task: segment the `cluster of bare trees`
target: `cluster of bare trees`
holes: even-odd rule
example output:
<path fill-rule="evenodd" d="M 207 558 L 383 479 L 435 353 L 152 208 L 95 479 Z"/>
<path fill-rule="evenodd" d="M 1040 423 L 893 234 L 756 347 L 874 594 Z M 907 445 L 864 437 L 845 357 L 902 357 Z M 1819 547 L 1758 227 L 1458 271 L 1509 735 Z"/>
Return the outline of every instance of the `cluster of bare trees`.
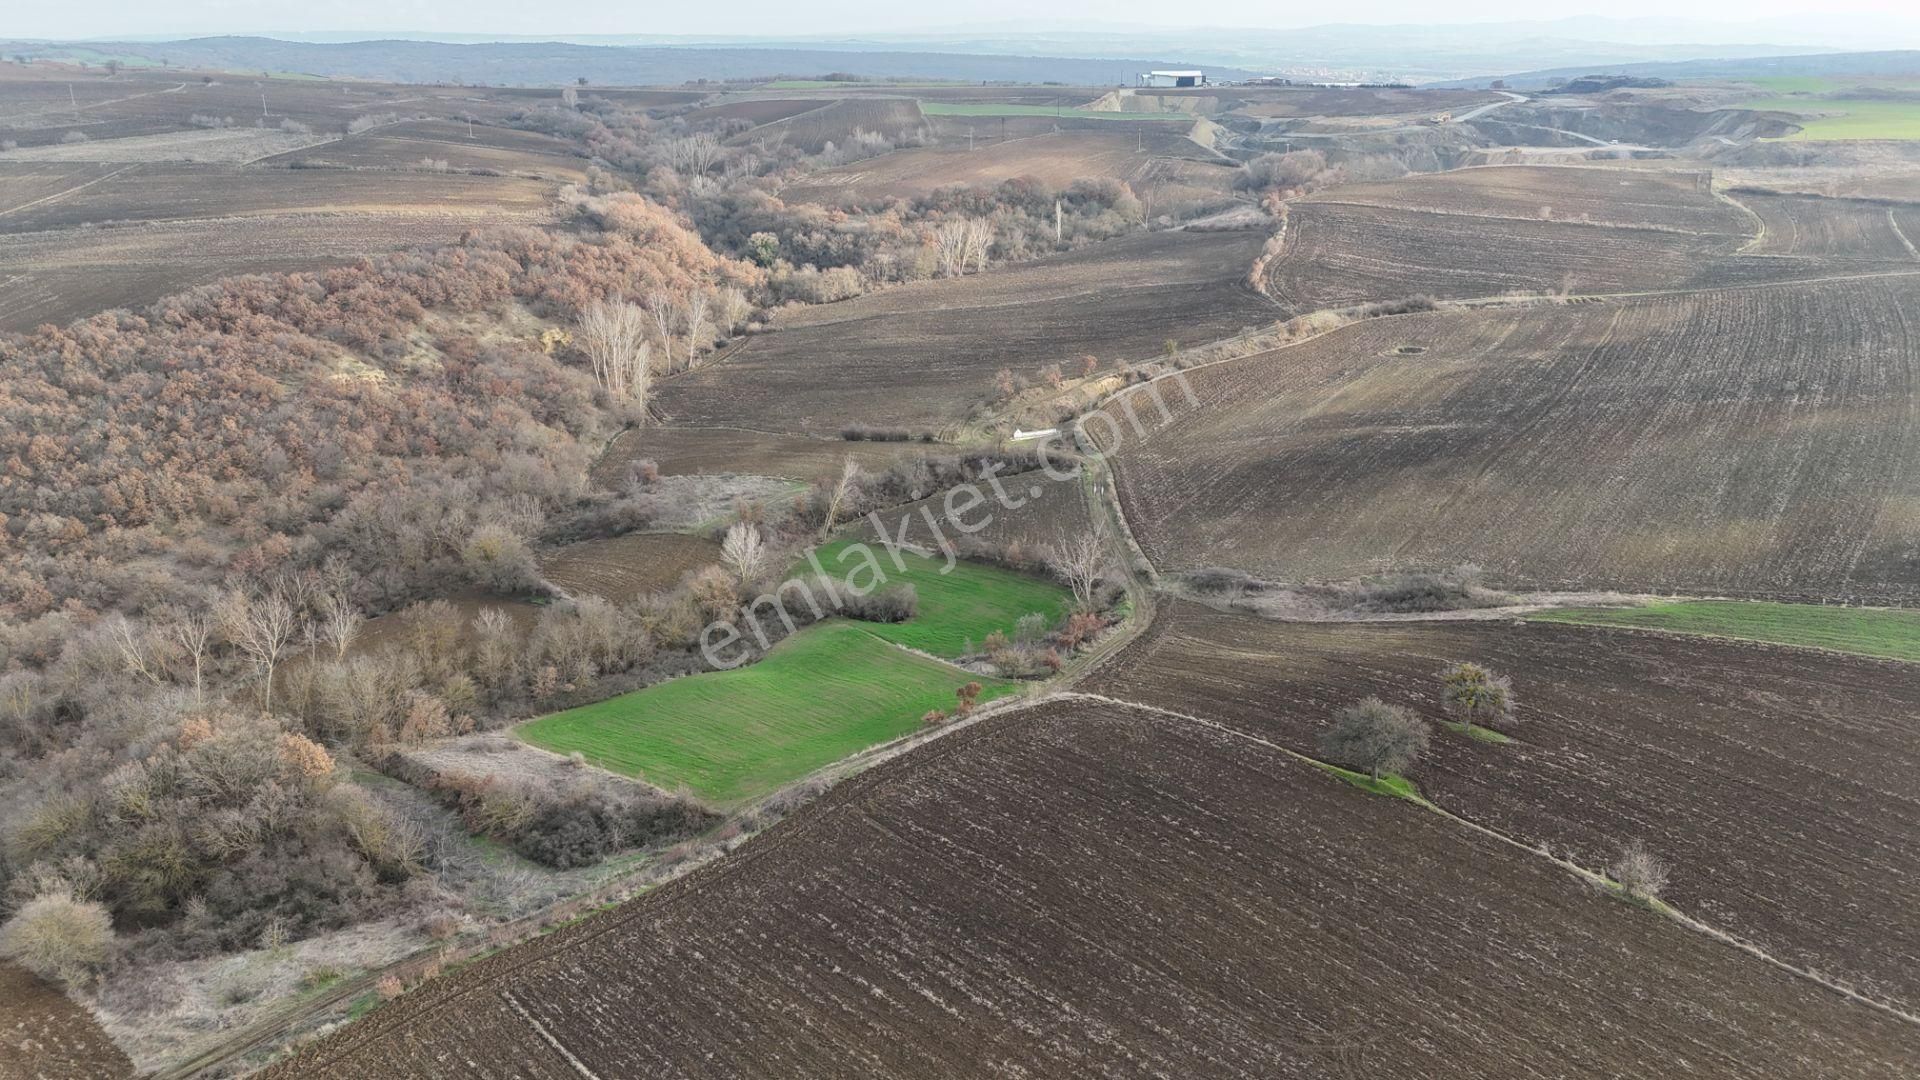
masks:
<path fill-rule="evenodd" d="M 965 274 L 971 269 L 977 271 L 986 269 L 989 250 L 994 240 L 994 229 L 990 222 L 983 218 L 971 217 L 949 221 L 940 225 L 934 234 L 936 256 L 941 275 L 950 277 Z"/>
<path fill-rule="evenodd" d="M 652 371 L 652 345 L 648 338 L 648 311 L 617 298 L 613 300 L 595 302 L 582 312 L 575 338 L 591 365 L 595 379 L 608 394 L 617 398 L 630 398 L 644 408 L 650 396 Z"/>
<path fill-rule="evenodd" d="M 726 148 L 714 135 L 707 133 L 697 133 L 692 135 L 666 140 L 660 144 L 659 149 L 662 157 L 677 171 L 688 176 L 699 176 L 707 173 L 726 155 Z"/>
<path fill-rule="evenodd" d="M 713 334 L 731 335 L 746 323 L 753 310 L 753 305 L 738 287 L 724 286 L 717 289 L 696 288 L 680 298 L 662 291 L 650 294 L 649 301 L 661 340 L 668 344 L 665 357 L 668 369 L 674 370 L 674 358 L 671 346 L 674 327 L 680 330 L 682 370 L 695 365 L 702 350 L 710 346 Z"/>
<path fill-rule="evenodd" d="M 207 678 L 218 647 L 224 645 L 254 671 L 260 685 L 262 706 L 271 710 L 275 674 L 284 659 L 298 648 L 342 658 L 355 639 L 365 618 L 348 596 L 350 579 L 342 563 L 332 560 L 320 571 L 286 572 L 228 587 L 207 610 L 168 610 L 143 623 L 117 615 L 103 622 L 103 631 L 127 673 L 152 686 L 190 685 L 196 708 L 207 704 Z"/>
<path fill-rule="evenodd" d="M 174 626 L 174 641 L 198 645 L 192 654 L 196 694 L 201 693 L 206 647 L 213 630 L 251 664 L 259 676 L 263 707 L 271 710 L 276 668 L 292 649 L 304 645 L 310 652 L 325 648 L 337 659 L 345 654 L 359 632 L 364 617 L 349 599 L 349 577 L 342 564 L 334 561 L 321 571 L 280 573 L 261 581 L 236 586 L 223 593 L 214 607 L 204 632 L 191 615 Z"/>
<path fill-rule="evenodd" d="M 587 356 L 597 383 L 612 397 L 632 400 L 644 408 L 650 398 L 656 355 L 665 374 L 676 370 L 676 339 L 680 370 L 692 367 L 715 333 L 730 334 L 743 325 L 752 313 L 752 304 L 738 287 L 727 286 L 716 289 L 697 288 L 682 296 L 664 289 L 649 291 L 642 306 L 617 297 L 593 303 L 582 312 L 574 338 L 581 352 Z"/>

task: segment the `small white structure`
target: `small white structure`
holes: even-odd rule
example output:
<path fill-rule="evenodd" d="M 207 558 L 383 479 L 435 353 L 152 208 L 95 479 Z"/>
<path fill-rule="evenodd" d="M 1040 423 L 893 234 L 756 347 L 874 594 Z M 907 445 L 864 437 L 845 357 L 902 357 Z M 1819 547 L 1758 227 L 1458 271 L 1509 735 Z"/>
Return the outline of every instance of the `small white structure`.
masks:
<path fill-rule="evenodd" d="M 1138 74 L 1139 84 L 1145 87 L 1195 87 L 1207 85 L 1207 78 L 1202 70 L 1158 70 Z"/>

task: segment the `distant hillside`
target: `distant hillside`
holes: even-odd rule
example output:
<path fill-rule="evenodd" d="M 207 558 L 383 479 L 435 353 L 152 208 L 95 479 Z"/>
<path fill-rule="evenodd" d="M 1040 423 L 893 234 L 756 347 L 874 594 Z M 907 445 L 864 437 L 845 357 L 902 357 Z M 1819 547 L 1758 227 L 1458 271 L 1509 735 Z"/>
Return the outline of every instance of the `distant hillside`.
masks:
<path fill-rule="evenodd" d="M 1504 76 L 1507 85 L 1516 89 L 1543 88 L 1576 78 L 1598 74 L 1659 78 L 1670 80 L 1697 79 L 1740 79 L 1783 76 L 1876 77 L 1920 74 L 1920 50 L 1807 54 L 1791 56 L 1691 60 L 1610 65 L 1599 71 L 1593 66 L 1552 68 Z M 1486 79 L 1468 79 L 1431 84 L 1440 88 L 1485 84 Z"/>
<path fill-rule="evenodd" d="M 165 42 L 84 43 L 0 42 L 0 52 L 50 59 L 73 58 L 96 60 L 110 56 L 198 69 L 289 72 L 380 81 L 504 85 L 560 85 L 583 77 L 596 84 L 651 85 L 783 75 L 807 76 L 840 71 L 867 76 L 1089 85 L 1130 84 L 1139 71 L 1193 65 L 1176 59 L 1083 59 L 925 52 L 733 47 L 726 48 L 593 46 L 550 42 L 465 44 L 399 40 L 334 43 L 297 42 L 255 37 L 217 37 Z M 1251 72 L 1215 68 L 1216 78 L 1243 78 Z"/>

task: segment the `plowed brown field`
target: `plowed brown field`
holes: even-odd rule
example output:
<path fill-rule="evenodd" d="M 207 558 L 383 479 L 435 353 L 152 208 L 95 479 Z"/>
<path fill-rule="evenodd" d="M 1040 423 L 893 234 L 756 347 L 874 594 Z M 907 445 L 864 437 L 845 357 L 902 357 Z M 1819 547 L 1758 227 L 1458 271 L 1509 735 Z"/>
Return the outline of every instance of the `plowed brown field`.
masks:
<path fill-rule="evenodd" d="M 14 202 L 14 213 L 0 213 L 0 330 L 27 330 L 44 322 L 59 324 L 117 306 L 138 309 L 166 295 L 227 276 L 257 272 L 320 268 L 368 254 L 454 241 L 467 230 L 484 225 L 543 222 L 551 218 L 552 183 L 521 178 L 318 170 L 266 170 L 225 166 L 148 165 L 119 167 L 90 185 L 78 177 L 69 196 Z M 25 179 L 22 165 L 0 175 L 0 191 L 17 178 L 25 194 L 45 185 Z"/>
<path fill-rule="evenodd" d="M 116 1080 L 133 1075 L 133 1066 L 88 1013 L 55 988 L 16 966 L 0 961 L 0 1080 Z"/>
<path fill-rule="evenodd" d="M 1692 232 L 1726 237 L 1745 236 L 1752 232 L 1751 220 L 1739 209 L 1712 195 L 1703 172 L 1571 166 L 1489 166 L 1410 176 L 1390 182 L 1338 186 L 1308 198 L 1303 205 L 1337 203 L 1466 215 L 1586 223 Z"/>
<path fill-rule="evenodd" d="M 1474 299 L 1518 292 L 1604 294 L 1678 287 L 1694 279 L 1712 258 L 1731 254 L 1738 240 L 1670 231 L 1382 208 L 1334 203 L 1311 203 L 1291 211 L 1283 253 L 1269 264 L 1269 294 L 1292 314 L 1420 295 L 1443 299 Z"/>
<path fill-rule="evenodd" d="M 756 127 L 730 140 L 741 145 L 788 143 L 808 153 L 820 153 L 829 142 L 844 148 L 859 132 L 876 133 L 892 140 L 921 128 L 926 123 L 917 102 L 910 98 L 849 98 L 820 104 L 824 107 L 803 111 Z"/>
<path fill-rule="evenodd" d="M 1081 178 L 1107 178 L 1127 182 L 1143 200 L 1152 199 L 1154 213 L 1172 212 L 1195 203 L 1230 199 L 1236 169 L 1181 134 L 1162 131 L 1068 130 L 1003 141 L 987 137 L 997 129 L 987 117 L 979 122 L 980 144 L 973 150 L 964 144 L 905 149 L 846 166 L 813 174 L 780 192 L 786 201 L 857 202 L 892 196 L 917 197 L 951 184 L 991 186 L 1012 178 L 1031 178 L 1060 189 Z"/>
<path fill-rule="evenodd" d="M 572 181 L 582 180 L 587 162 L 562 140 L 537 133 L 444 120 L 423 120 L 397 124 L 266 160 L 265 165 L 318 165 L 381 169 L 421 169 L 423 160 L 444 161 L 453 170 L 487 170 L 516 175 L 552 176 Z"/>
<path fill-rule="evenodd" d="M 616 438 L 593 471 L 595 482 L 609 488 L 624 481 L 634 460 L 653 460 L 663 475 L 728 474 L 782 477 L 806 482 L 836 476 L 849 456 L 868 469 L 883 469 L 895 461 L 946 451 L 947 447 L 916 442 L 883 442 L 849 441 L 828 436 L 815 437 L 771 434 L 734 428 L 702 428 L 665 425 L 631 429 Z"/>
<path fill-rule="evenodd" d="M 1762 946 L 1776 957 L 1914 1007 L 1920 998 L 1920 852 L 1910 840 L 1920 829 L 1920 796 L 1907 781 L 1920 762 L 1920 666 L 1718 640 L 1530 623 L 1287 624 L 1181 604 L 1168 605 L 1147 635 L 1102 670 L 1093 689 L 1227 722 L 1308 753 L 1335 709 L 1372 693 L 1437 718 L 1436 673 L 1449 661 L 1478 660 L 1512 676 L 1521 705 L 1515 744 L 1495 745 L 1440 731 L 1415 777 L 1426 795 L 1458 814 L 1597 869 L 1627 840 L 1643 839 L 1673 870 L 1667 897 L 1685 912 Z"/>
<path fill-rule="evenodd" d="M 1440 568 L 1475 561 L 1507 584 L 1702 591 L 1781 598 L 1920 600 L 1920 340 L 1907 314 L 1920 299 L 1920 274 L 1588 304 L 1427 314 L 1370 320 L 1300 345 L 1187 374 L 1196 398 L 1170 425 L 1126 440 L 1118 457 L 1120 489 L 1133 530 L 1162 570 L 1226 564 L 1285 581 L 1341 579 L 1398 567 Z"/>
<path fill-rule="evenodd" d="M 1252 741 L 1158 714 L 1078 700 L 1003 715 L 860 776 L 726 860 L 608 913 L 430 983 L 267 1071 L 267 1077 L 782 1077 L 1137 1076 L 1222 1077 L 1626 1075 L 1897 1077 L 1920 1063 L 1920 1029 L 1857 1005 L 1653 914 L 1595 892 L 1545 860 L 1401 802 L 1373 797 Z"/>
<path fill-rule="evenodd" d="M 1878 202 L 1799 195 L 1770 195 L 1741 193 L 1736 196 L 1739 202 L 1753 211 L 1764 223 L 1764 231 L 1748 251 L 1753 254 L 1807 256 L 1869 262 L 1912 262 L 1918 260 L 1910 237 L 1903 232 L 1898 212 L 1904 208 Z"/>
<path fill-rule="evenodd" d="M 598 596 L 616 604 L 626 604 L 642 595 L 676 586 L 686 573 L 720 562 L 718 544 L 706 537 L 675 533 L 633 533 L 617 537 L 589 540 L 568 545 L 541 558 L 542 575 L 569 594 Z"/>
<path fill-rule="evenodd" d="M 732 425 L 770 431 L 830 433 L 847 424 L 933 429 L 964 419 L 973 404 L 993 397 L 995 372 L 1005 367 L 1031 378 L 1052 363 L 1070 366 L 1089 353 L 1102 361 L 1151 358 L 1168 338 L 1192 345 L 1270 322 L 1279 312 L 1244 280 L 1266 237 L 1260 232 L 1214 233 L 1163 232 L 1115 241 L 1082 251 L 951 280 L 907 286 L 805 312 L 772 334 L 752 338 L 723 361 L 661 383 L 659 403 L 675 420 L 694 425 Z"/>

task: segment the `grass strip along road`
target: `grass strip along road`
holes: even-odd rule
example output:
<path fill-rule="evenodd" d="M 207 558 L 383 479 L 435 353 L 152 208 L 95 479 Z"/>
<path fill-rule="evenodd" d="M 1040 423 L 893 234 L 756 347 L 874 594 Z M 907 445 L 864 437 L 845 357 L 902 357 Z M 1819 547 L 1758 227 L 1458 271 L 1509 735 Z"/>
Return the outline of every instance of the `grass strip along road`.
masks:
<path fill-rule="evenodd" d="M 1753 601 L 1675 601 L 1628 608 L 1576 608 L 1544 612 L 1529 617 L 1534 620 L 1669 631 L 1824 649 L 1899 660 L 1920 661 L 1920 612 L 1888 609 L 1849 608 Z"/>

